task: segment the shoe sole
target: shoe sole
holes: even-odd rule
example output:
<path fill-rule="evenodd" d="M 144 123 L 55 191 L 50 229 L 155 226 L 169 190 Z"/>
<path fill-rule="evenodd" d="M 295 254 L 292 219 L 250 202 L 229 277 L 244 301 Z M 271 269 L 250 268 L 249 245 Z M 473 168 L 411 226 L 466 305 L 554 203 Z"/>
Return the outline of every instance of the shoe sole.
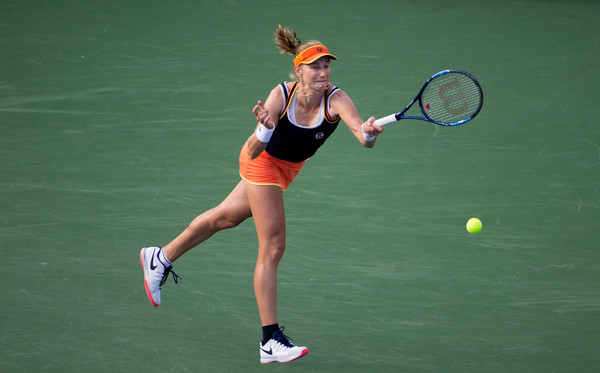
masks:
<path fill-rule="evenodd" d="M 307 349 L 306 347 L 301 353 L 300 355 L 291 359 L 284 361 L 274 360 L 268 359 L 264 359 L 264 361 L 261 357 L 261 363 L 264 364 L 270 364 L 278 362 L 281 363 L 287 363 L 301 358 L 302 357 L 307 355 L 309 351 L 308 347 Z"/>
<path fill-rule="evenodd" d="M 144 283 L 147 295 L 151 303 L 154 307 L 158 307 L 160 303 L 156 303 L 153 299 L 151 295 L 146 277 L 144 261 L 143 260 L 143 253 L 144 249 L 143 248 L 140 252 L 140 261 L 142 268 L 144 271 Z"/>

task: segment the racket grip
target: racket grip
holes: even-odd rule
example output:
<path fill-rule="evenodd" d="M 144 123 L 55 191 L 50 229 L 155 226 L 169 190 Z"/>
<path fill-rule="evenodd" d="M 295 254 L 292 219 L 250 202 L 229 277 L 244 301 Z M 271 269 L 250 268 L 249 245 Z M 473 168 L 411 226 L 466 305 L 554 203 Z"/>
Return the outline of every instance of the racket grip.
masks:
<path fill-rule="evenodd" d="M 384 127 L 389 124 L 393 123 L 397 121 L 396 116 L 396 114 L 392 114 L 385 117 L 375 120 L 374 124 L 379 126 Z"/>

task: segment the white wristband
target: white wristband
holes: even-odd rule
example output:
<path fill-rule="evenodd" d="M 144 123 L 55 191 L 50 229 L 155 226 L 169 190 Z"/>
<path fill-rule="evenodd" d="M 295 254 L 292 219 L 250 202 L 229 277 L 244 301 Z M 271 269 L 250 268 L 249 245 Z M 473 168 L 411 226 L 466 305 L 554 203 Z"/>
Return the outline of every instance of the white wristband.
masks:
<path fill-rule="evenodd" d="M 375 136 L 367 136 L 367 135 L 363 129 L 363 136 L 366 141 L 371 141 L 375 139 L 377 137 Z"/>
<path fill-rule="evenodd" d="M 270 139 L 275 128 L 269 129 L 267 128 L 261 123 L 258 127 L 255 134 L 258 140 L 264 143 L 268 143 Z"/>

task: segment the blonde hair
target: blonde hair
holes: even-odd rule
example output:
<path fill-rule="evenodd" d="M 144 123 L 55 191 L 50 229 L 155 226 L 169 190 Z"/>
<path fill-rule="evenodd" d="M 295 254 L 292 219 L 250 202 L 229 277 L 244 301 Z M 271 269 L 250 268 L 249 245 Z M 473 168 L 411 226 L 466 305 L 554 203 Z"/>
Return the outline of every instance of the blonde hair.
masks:
<path fill-rule="evenodd" d="M 275 43 L 280 51 L 281 54 L 289 54 L 295 57 L 303 51 L 308 48 L 315 45 L 321 45 L 322 43 L 316 40 L 311 40 L 303 44 L 297 36 L 296 32 L 286 27 L 284 28 L 280 24 L 275 32 Z M 298 80 L 298 77 L 293 70 L 289 77 L 294 80 Z"/>

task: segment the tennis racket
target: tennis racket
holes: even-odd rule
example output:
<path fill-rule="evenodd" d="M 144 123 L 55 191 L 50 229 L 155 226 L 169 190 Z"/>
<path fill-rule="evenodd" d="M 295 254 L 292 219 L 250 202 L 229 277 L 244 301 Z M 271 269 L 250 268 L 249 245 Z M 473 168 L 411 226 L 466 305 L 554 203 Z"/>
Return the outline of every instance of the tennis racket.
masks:
<path fill-rule="evenodd" d="M 415 119 L 427 121 L 444 126 L 456 126 L 464 123 L 474 118 L 481 109 L 483 101 L 483 92 L 477 80 L 469 73 L 459 70 L 444 70 L 434 75 L 428 79 L 411 103 L 402 111 L 376 120 L 374 123 L 380 126 L 384 126 L 402 119 Z M 416 101 L 418 101 L 422 116 L 404 115 Z"/>

